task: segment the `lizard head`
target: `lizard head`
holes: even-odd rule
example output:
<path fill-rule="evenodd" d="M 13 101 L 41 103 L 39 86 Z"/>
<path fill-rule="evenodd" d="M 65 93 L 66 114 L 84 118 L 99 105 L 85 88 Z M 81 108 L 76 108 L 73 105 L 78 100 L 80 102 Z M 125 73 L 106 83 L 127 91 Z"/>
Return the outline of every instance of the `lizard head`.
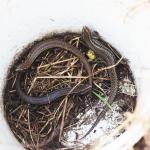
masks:
<path fill-rule="evenodd" d="M 86 26 L 84 26 L 82 30 L 82 33 L 81 38 L 85 41 L 89 41 L 89 39 L 91 36 L 91 30 Z"/>
<path fill-rule="evenodd" d="M 96 31 L 90 29 L 86 26 L 84 26 L 82 30 L 82 34 L 81 37 L 83 40 L 84 41 L 87 43 L 88 43 L 93 40 L 98 40 L 100 37 L 99 33 Z"/>
<path fill-rule="evenodd" d="M 32 63 L 28 61 L 30 60 L 26 61 L 25 62 L 20 64 L 20 65 L 17 66 L 16 71 L 20 71 L 27 70 L 28 69 L 30 65 L 28 64 Z"/>

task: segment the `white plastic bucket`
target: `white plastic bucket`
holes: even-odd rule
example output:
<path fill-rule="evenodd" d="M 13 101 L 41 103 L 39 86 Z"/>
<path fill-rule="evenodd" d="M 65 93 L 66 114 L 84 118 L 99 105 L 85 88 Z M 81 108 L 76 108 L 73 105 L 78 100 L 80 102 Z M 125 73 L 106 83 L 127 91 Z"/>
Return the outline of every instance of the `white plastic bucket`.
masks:
<path fill-rule="evenodd" d="M 103 149 L 110 149 L 121 150 L 129 148 L 143 136 L 146 131 L 150 126 L 150 105 L 149 96 L 150 74 L 150 61 L 149 56 L 150 52 L 150 22 L 149 18 L 150 14 L 150 3 L 145 0 L 134 0 L 130 1 L 118 0 L 78 0 L 74 1 L 66 0 L 37 0 L 12 0 L 0 0 L 0 72 L 0 107 L 1 105 L 0 114 L 0 149 L 10 150 L 11 149 L 18 150 L 24 149 L 15 138 L 8 126 L 4 117 L 2 93 L 4 87 L 6 74 L 9 67 L 16 56 L 16 53 L 20 52 L 29 43 L 40 38 L 44 35 L 51 32 L 56 31 L 72 30 L 77 31 L 81 30 L 84 25 L 87 25 L 95 29 L 110 43 L 119 50 L 124 56 L 130 60 L 130 65 L 135 77 L 135 80 L 137 85 L 138 93 L 137 106 L 134 115 L 132 115 L 132 120 L 131 124 L 127 129 L 127 131 L 111 143 L 103 147 Z M 100 149 L 100 143 L 97 141 L 93 149 L 98 150 Z"/>

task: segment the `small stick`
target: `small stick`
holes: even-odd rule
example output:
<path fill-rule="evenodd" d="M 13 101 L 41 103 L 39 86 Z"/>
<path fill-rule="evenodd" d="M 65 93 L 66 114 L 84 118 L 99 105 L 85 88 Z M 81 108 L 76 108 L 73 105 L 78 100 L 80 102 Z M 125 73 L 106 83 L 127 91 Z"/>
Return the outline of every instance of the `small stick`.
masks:
<path fill-rule="evenodd" d="M 47 67 L 61 63 L 71 60 L 74 60 L 76 58 L 74 57 L 75 58 L 64 59 L 66 60 L 58 61 L 53 63 L 42 65 L 38 67 L 38 70 L 42 68 Z"/>
<path fill-rule="evenodd" d="M 35 147 L 36 147 L 35 144 L 35 142 L 34 142 L 31 130 L 30 122 L 30 118 L 29 109 L 28 110 L 28 126 L 31 139 L 34 146 Z"/>

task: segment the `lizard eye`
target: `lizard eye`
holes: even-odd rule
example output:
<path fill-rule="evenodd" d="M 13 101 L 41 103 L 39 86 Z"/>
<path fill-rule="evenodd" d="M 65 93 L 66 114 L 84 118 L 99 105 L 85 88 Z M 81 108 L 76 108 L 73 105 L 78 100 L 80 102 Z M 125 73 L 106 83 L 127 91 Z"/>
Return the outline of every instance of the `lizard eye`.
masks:
<path fill-rule="evenodd" d="M 99 38 L 99 33 L 97 31 L 93 31 L 92 34 L 92 38 L 96 40 L 100 39 Z"/>

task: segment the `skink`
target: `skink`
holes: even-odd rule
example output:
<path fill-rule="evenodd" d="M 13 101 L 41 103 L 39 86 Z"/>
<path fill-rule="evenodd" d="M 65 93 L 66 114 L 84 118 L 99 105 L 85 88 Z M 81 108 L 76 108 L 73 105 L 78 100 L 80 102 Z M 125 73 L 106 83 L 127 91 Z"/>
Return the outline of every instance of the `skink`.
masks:
<path fill-rule="evenodd" d="M 89 48 L 94 51 L 97 55 L 99 57 L 106 62 L 107 65 L 110 66 L 115 64 L 114 58 L 113 54 L 102 46 L 95 40 L 94 39 L 92 36 L 92 32 L 89 28 L 85 26 L 84 28 L 83 26 L 82 33 L 81 37 L 83 41 L 84 41 L 88 48 Z M 118 87 L 117 79 L 117 75 L 115 69 L 115 67 L 112 67 L 112 68 L 108 70 L 108 73 L 111 80 L 111 85 L 109 97 L 109 104 L 113 104 L 112 103 L 116 95 Z M 104 116 L 105 114 L 109 109 L 106 105 L 105 106 L 104 110 L 100 113 L 96 120 L 90 129 L 82 138 L 86 137 L 95 127 Z"/>
<path fill-rule="evenodd" d="M 42 41 L 33 47 L 32 47 L 31 51 L 27 57 L 27 59 L 21 64 L 16 68 L 17 73 L 16 84 L 16 90 L 19 95 L 21 98 L 22 99 L 28 103 L 33 104 L 41 105 L 42 104 L 46 104 L 51 102 L 59 98 L 60 97 L 70 94 L 74 94 L 74 93 L 78 94 L 82 94 L 92 89 L 92 75 L 91 68 L 87 60 L 84 56 L 78 49 L 71 45 L 63 41 L 59 40 L 53 40 L 49 39 L 49 40 Z M 41 97 L 36 97 L 28 96 L 21 88 L 20 81 L 21 83 L 21 78 L 25 70 L 29 69 L 37 57 L 43 52 L 50 49 L 54 48 L 57 47 L 58 47 L 68 51 L 74 54 L 83 64 L 87 72 L 89 77 L 88 80 L 88 84 L 80 86 L 72 90 L 72 87 L 68 88 L 59 89 L 49 93 L 45 96 Z"/>

